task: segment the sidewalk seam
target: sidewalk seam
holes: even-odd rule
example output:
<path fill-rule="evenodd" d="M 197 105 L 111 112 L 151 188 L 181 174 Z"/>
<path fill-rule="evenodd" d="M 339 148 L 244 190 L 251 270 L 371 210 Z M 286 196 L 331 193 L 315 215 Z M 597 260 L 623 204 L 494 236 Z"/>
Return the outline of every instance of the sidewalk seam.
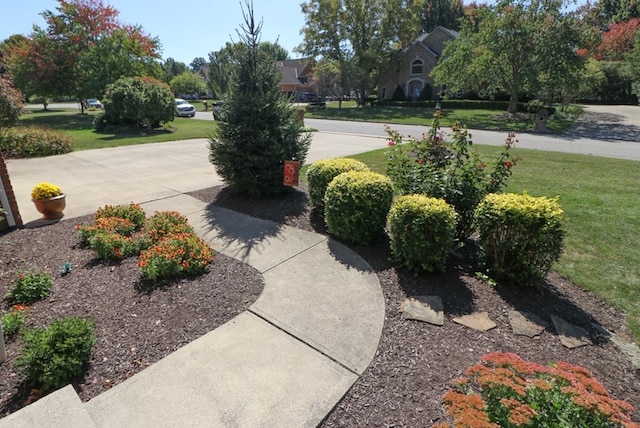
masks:
<path fill-rule="evenodd" d="M 288 262 L 294 258 L 302 254 L 323 243 L 328 241 L 328 239 L 325 235 L 322 240 L 314 244 L 309 246 L 302 250 L 294 254 L 289 257 L 282 260 L 275 264 L 260 272 L 263 275 L 268 272 L 282 265 L 283 264 Z"/>
<path fill-rule="evenodd" d="M 345 365 L 336 359 L 330 356 L 321 350 L 308 343 L 299 337 L 284 329 L 263 316 L 255 312 L 250 308 L 247 311 L 288 336 L 300 343 L 317 352 L 323 356 L 359 378 L 360 374 Z"/>

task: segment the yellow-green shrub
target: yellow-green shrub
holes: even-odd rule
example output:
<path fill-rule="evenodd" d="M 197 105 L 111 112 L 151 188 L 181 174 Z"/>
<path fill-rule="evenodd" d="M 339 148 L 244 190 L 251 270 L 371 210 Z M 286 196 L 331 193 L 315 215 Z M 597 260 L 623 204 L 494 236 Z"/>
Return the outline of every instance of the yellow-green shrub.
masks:
<path fill-rule="evenodd" d="M 67 153 L 72 151 L 72 140 L 61 132 L 56 130 L 36 127 L 22 127 L 18 126 L 9 128 L 0 133 L 0 150 L 5 158 L 25 158 L 47 156 Z"/>
<path fill-rule="evenodd" d="M 363 163 L 354 159 L 346 158 L 336 158 L 334 159 L 326 159 L 315 162 L 307 168 L 307 177 L 309 188 L 310 199 L 313 206 L 317 208 L 322 208 L 324 204 L 324 196 L 328 185 L 335 177 L 344 172 L 353 171 L 367 171 L 368 167 Z"/>
<path fill-rule="evenodd" d="M 383 235 L 387 217 L 393 198 L 393 187 L 389 177 L 369 171 L 349 171 L 339 175 L 330 182 L 324 195 L 325 221 L 329 233 L 346 242 L 361 244 L 372 243 Z"/>
<path fill-rule="evenodd" d="M 446 270 L 446 260 L 454 241 L 456 230 L 456 211 L 442 199 L 432 198 L 422 195 L 405 195 L 396 199 L 391 207 L 388 219 L 390 239 L 390 248 L 394 261 L 407 269 L 417 272 L 440 272 Z"/>
<path fill-rule="evenodd" d="M 482 201 L 475 212 L 481 248 L 481 259 L 489 274 L 495 280 L 516 283 L 533 284 L 543 279 L 550 270 L 553 263 L 559 259 L 563 248 L 564 231 L 562 226 L 563 212 L 557 198 L 535 197 L 526 194 L 489 194 Z"/>

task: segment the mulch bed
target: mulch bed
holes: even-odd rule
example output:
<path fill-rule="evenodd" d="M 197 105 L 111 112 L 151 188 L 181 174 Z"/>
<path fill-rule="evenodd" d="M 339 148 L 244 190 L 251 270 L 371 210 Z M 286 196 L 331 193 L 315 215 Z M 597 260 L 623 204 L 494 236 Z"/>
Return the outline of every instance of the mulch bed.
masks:
<path fill-rule="evenodd" d="M 552 273 L 540 287 L 517 288 L 494 287 L 476 277 L 472 243 L 463 254 L 452 256 L 446 274 L 417 276 L 389 264 L 388 241 L 371 246 L 351 247 L 364 258 L 378 275 L 386 301 L 386 319 L 377 354 L 370 366 L 321 425 L 327 427 L 373 426 L 378 427 L 426 427 L 446 419 L 441 399 L 452 381 L 489 351 L 513 352 L 530 361 L 546 364 L 562 360 L 585 367 L 617 398 L 626 400 L 636 408 L 634 419 L 640 421 L 640 374 L 614 344 L 602 337 L 593 324 L 599 324 L 622 335 L 627 335 L 624 316 L 581 288 Z M 0 294 L 5 295 L 17 270 L 43 268 L 55 276 L 53 292 L 50 297 L 31 306 L 29 325 L 45 325 L 58 318 L 72 314 L 90 317 L 96 322 L 98 339 L 85 375 L 73 384 L 83 401 L 90 399 L 243 311 L 258 297 L 264 284 L 258 271 L 217 253 L 210 272 L 204 276 L 167 283 L 156 289 L 142 288 L 134 260 L 108 265 L 96 262 L 91 251 L 78 247 L 74 225 L 91 221 L 91 217 L 66 220 L 40 229 L 12 231 L 0 237 Z M 321 217 L 309 207 L 308 196 L 304 187 L 276 200 L 247 200 L 230 195 L 226 188 L 217 187 L 190 193 L 196 198 L 223 207 L 318 233 L 326 233 Z M 551 326 L 537 339 L 512 335 L 506 315 L 512 309 L 530 312 L 547 321 L 553 314 L 588 330 L 595 345 L 570 350 L 564 347 Z M 13 412 L 29 401 L 32 391 L 23 386 L 11 363 L 18 351 L 19 340 L 6 344 L 10 360 L 0 366 L 0 416 Z M 401 319 L 399 309 L 406 296 L 437 295 L 442 298 L 446 316 L 443 327 Z M 451 318 L 477 311 L 487 311 L 499 327 L 482 333 L 454 323 Z M 74 270 L 64 277 L 58 274 L 61 264 L 71 262 Z"/>

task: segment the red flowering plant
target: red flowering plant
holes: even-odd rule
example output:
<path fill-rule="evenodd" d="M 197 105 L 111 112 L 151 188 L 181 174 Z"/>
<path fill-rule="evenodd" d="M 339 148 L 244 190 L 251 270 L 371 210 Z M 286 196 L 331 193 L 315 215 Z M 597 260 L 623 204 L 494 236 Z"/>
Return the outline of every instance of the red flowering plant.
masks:
<path fill-rule="evenodd" d="M 501 152 L 491 168 L 482 160 L 477 152 L 472 150 L 471 134 L 456 122 L 451 126 L 452 140 L 448 142 L 445 135 L 440 129 L 439 121 L 441 114 L 436 111 L 431 128 L 419 138 L 403 137 L 397 130 L 393 130 L 387 125 L 385 129 L 389 136 L 387 158 L 387 173 L 394 183 L 395 187 L 403 194 L 424 194 L 431 197 L 443 199 L 455 208 L 458 215 L 457 237 L 461 240 L 468 238 L 474 231 L 474 210 L 485 195 L 500 191 L 504 186 L 519 158 L 512 156 L 510 150 L 517 142 L 513 133 L 509 133 Z"/>
<path fill-rule="evenodd" d="M 445 394 L 444 401 L 448 413 L 453 419 L 453 426 L 461 427 L 636 427 L 640 425 L 631 421 L 632 406 L 624 401 L 613 399 L 602 385 L 584 368 L 561 362 L 546 367 L 525 361 L 515 354 L 507 353 L 494 353 L 483 356 L 481 363 L 467 369 L 465 376 L 454 380 L 451 385 L 455 388 Z M 449 427 L 449 424 L 438 424 L 439 428 Z"/>
<path fill-rule="evenodd" d="M 155 282 L 162 279 L 175 277 L 183 274 L 190 275 L 196 275 L 204 273 L 207 267 L 213 260 L 213 252 L 206 242 L 193 233 L 175 233 L 167 236 L 141 253 L 137 264 L 141 271 L 144 280 Z"/>

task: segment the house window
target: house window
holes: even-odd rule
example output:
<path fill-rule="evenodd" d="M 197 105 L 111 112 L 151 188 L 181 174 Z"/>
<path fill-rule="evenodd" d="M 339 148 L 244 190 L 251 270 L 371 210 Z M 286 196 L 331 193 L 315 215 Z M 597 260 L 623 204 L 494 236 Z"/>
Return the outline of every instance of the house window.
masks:
<path fill-rule="evenodd" d="M 411 74 L 414 75 L 421 75 L 423 72 L 423 61 L 418 59 L 415 59 L 411 64 Z"/>
<path fill-rule="evenodd" d="M 386 99 L 386 87 L 383 87 L 382 90 L 381 97 L 383 100 Z"/>

